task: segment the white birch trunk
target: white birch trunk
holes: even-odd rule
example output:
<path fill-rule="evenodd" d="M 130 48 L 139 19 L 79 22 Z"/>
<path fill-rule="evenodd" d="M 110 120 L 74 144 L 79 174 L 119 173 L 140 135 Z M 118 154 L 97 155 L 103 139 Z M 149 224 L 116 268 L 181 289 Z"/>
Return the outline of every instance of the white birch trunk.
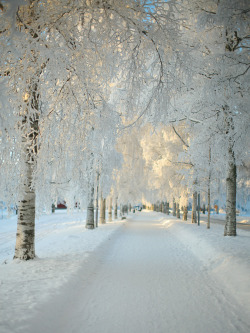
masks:
<path fill-rule="evenodd" d="M 55 204 L 52 204 L 52 213 L 55 213 Z"/>
<path fill-rule="evenodd" d="M 167 204 L 168 203 L 164 202 L 163 213 L 166 214 L 167 210 Z"/>
<path fill-rule="evenodd" d="M 92 186 L 90 192 L 90 196 L 89 203 L 87 209 L 86 227 L 88 229 L 93 229 L 95 228 L 94 219 L 94 186 Z"/>
<path fill-rule="evenodd" d="M 235 157 L 233 147 L 233 140 L 232 135 L 230 132 L 231 130 L 233 134 L 234 128 L 233 119 L 228 110 L 230 108 L 226 107 L 224 110 L 225 114 L 226 134 L 228 138 L 228 165 L 227 169 L 226 188 L 226 222 L 224 232 L 224 236 L 236 236 L 236 181 L 237 177 Z"/>
<path fill-rule="evenodd" d="M 110 223 L 112 220 L 112 197 L 110 197 L 109 200 L 109 204 L 108 215 L 108 219 Z"/>
<path fill-rule="evenodd" d="M 226 223 L 224 231 L 224 235 L 227 236 L 236 236 L 236 182 L 237 176 L 235 160 L 234 153 L 231 146 L 230 148 L 229 146 L 229 159 L 227 176 L 226 181 L 226 196 L 227 194 L 226 201 Z"/>
<path fill-rule="evenodd" d="M 173 202 L 173 216 L 176 216 L 176 203 L 174 199 Z"/>
<path fill-rule="evenodd" d="M 207 229 L 210 229 L 210 215 L 211 199 L 210 189 L 211 181 L 211 147 L 209 147 L 209 169 L 208 186 L 208 206 L 207 211 L 208 209 L 208 214 Z"/>
<path fill-rule="evenodd" d="M 25 147 L 25 154 L 26 158 L 24 174 L 24 181 L 21 185 L 21 191 L 23 198 L 19 201 L 18 206 L 18 216 L 17 227 L 16 240 L 14 260 L 15 259 L 27 260 L 35 258 L 35 190 L 31 187 L 32 183 L 33 163 L 29 163 L 28 159 L 29 155 L 27 153 Z"/>
<path fill-rule="evenodd" d="M 166 205 L 166 214 L 169 215 L 169 202 L 167 202 Z"/>
<path fill-rule="evenodd" d="M 98 171 L 97 173 L 97 178 L 96 193 L 96 214 L 95 219 L 96 227 L 98 227 L 98 218 L 99 206 L 98 202 L 99 204 L 99 181 L 100 175 Z"/>
<path fill-rule="evenodd" d="M 200 226 L 200 191 L 197 196 L 198 201 L 197 205 L 198 203 L 197 214 L 198 215 L 197 218 L 198 226 Z"/>
<path fill-rule="evenodd" d="M 196 190 L 193 194 L 192 210 L 192 223 L 197 223 L 197 213 L 196 215 L 197 207 L 197 193 Z"/>
<path fill-rule="evenodd" d="M 115 219 L 119 218 L 117 216 L 117 209 L 118 211 L 117 202 L 117 197 L 115 200 L 114 214 L 114 219 Z"/>
<path fill-rule="evenodd" d="M 188 207 L 186 206 L 184 206 L 183 216 L 183 220 L 186 221 L 187 221 L 188 209 Z"/>
<path fill-rule="evenodd" d="M 176 206 L 176 217 L 179 218 L 180 218 L 180 212 L 179 203 L 177 203 Z"/>
<path fill-rule="evenodd" d="M 207 207 L 208 213 L 208 218 L 207 225 L 207 229 L 210 229 L 210 203 L 211 199 L 210 190 L 210 183 L 209 181 L 208 192 L 208 209 Z"/>
<path fill-rule="evenodd" d="M 35 190 L 32 186 L 33 175 L 33 171 L 35 164 L 35 156 L 37 152 L 38 120 L 38 115 L 33 115 L 30 119 L 28 130 L 26 127 L 27 123 L 27 118 L 23 118 L 24 133 L 22 138 L 23 150 L 20 157 L 25 160 L 24 161 L 23 179 L 20 188 L 20 196 L 22 196 L 18 204 L 18 215 L 16 241 L 14 259 L 29 260 L 35 258 Z M 32 105 L 38 109 L 36 95 L 34 92 L 33 96 Z M 37 87 L 35 85 L 34 91 L 36 92 Z M 29 130 L 29 134 L 24 132 Z"/>
<path fill-rule="evenodd" d="M 105 224 L 106 222 L 105 213 L 106 207 L 105 200 L 102 196 L 101 194 L 100 205 L 100 224 Z"/>
<path fill-rule="evenodd" d="M 38 70 L 28 84 L 29 98 L 25 102 L 27 105 L 27 109 L 22 120 L 23 135 L 22 140 L 24 150 L 21 153 L 21 158 L 24 158 L 23 182 L 20 187 L 20 195 L 23 196 L 19 201 L 18 206 L 18 215 L 16 241 L 14 259 L 28 260 L 35 258 L 35 189 L 32 188 L 33 172 L 35 164 L 36 156 L 38 150 L 37 139 L 39 131 L 39 89 L 38 84 L 40 75 L 46 66 L 46 62 L 37 67 Z M 35 53 L 33 58 L 36 59 Z M 31 108 L 32 112 L 28 110 Z"/>

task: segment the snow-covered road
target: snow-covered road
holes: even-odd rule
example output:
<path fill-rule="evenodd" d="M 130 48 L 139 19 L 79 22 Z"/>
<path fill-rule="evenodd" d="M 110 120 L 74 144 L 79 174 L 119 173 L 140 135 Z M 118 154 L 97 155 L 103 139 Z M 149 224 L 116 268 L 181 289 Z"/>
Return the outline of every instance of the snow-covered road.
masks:
<path fill-rule="evenodd" d="M 207 268 L 171 230 L 172 222 L 165 223 L 161 214 L 143 212 L 132 215 L 123 226 L 115 231 L 112 235 L 93 252 L 89 255 L 88 259 L 69 281 L 45 304 L 36 307 L 36 313 L 26 327 L 20 328 L 22 332 L 31 333 L 122 333 L 223 333 L 241 333 L 250 331 L 249 322 L 246 312 L 236 300 L 210 273 Z"/>

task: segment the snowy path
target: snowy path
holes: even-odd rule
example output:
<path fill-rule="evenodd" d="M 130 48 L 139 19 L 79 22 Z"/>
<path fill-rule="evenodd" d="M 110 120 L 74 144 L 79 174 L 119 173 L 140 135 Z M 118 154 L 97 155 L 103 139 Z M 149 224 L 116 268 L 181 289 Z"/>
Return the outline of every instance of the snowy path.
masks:
<path fill-rule="evenodd" d="M 137 214 L 115 233 L 91 255 L 77 273 L 53 299 L 42 307 L 36 309 L 36 315 L 29 323 L 29 327 L 19 327 L 20 332 L 33 333 L 83 333 L 167 333 L 198 333 L 249 332 L 248 319 L 239 304 L 210 276 L 205 267 L 174 235 L 171 231 L 171 224 L 167 225 L 163 224 L 161 216 L 143 212 Z"/>

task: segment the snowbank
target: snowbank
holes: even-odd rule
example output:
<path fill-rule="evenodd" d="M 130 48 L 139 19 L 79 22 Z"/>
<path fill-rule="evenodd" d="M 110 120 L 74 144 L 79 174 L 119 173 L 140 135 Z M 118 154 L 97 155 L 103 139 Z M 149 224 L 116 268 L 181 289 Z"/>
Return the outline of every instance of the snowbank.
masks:
<path fill-rule="evenodd" d="M 165 228 L 169 228 L 169 231 L 182 242 L 184 246 L 194 254 L 201 262 L 205 270 L 207 270 L 215 279 L 220 281 L 228 290 L 237 300 L 241 304 L 250 312 L 250 232 L 248 231 L 237 229 L 237 237 L 223 237 L 224 225 L 212 224 L 211 229 L 206 229 L 206 223 L 201 221 L 201 225 L 192 224 L 190 220 L 186 222 L 174 218 L 170 216 L 163 223 Z"/>

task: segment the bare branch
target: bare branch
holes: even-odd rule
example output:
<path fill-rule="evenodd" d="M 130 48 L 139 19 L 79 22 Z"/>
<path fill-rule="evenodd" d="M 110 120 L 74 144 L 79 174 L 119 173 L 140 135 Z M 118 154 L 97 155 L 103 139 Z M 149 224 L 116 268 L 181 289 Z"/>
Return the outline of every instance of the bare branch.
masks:
<path fill-rule="evenodd" d="M 176 130 L 174 126 L 172 124 L 172 127 L 175 133 L 186 147 L 189 148 L 189 146 L 180 135 Z"/>

